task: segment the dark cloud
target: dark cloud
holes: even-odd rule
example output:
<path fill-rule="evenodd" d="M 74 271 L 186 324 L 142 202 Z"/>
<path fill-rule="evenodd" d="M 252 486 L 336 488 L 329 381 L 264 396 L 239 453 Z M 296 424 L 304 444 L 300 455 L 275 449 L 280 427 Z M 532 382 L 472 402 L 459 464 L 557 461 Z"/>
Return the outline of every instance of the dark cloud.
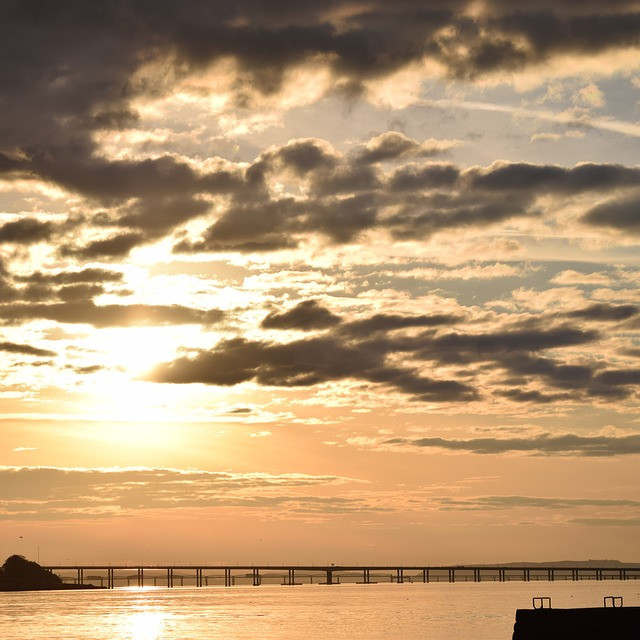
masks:
<path fill-rule="evenodd" d="M 460 175 L 460 169 L 454 165 L 448 164 L 434 164 L 423 165 L 410 164 L 400 168 L 393 173 L 389 180 L 389 186 L 391 190 L 396 192 L 429 190 L 431 189 L 452 188 L 458 180 Z"/>
<path fill-rule="evenodd" d="M 6 223 L 0 227 L 0 243 L 11 243 L 28 245 L 44 241 L 50 239 L 53 234 L 55 227 L 53 223 L 40 221 L 34 218 L 26 218 Z"/>
<path fill-rule="evenodd" d="M 450 401 L 469 400 L 475 398 L 476 392 L 471 386 L 455 381 L 431 379 L 420 375 L 412 370 L 385 366 L 384 353 L 367 345 L 347 342 L 328 336 L 324 336 L 282 344 L 253 341 L 240 338 L 222 341 L 211 351 L 197 351 L 190 355 L 159 365 L 151 372 L 149 379 L 156 382 L 180 384 L 197 383 L 225 386 L 229 386 L 252 380 L 261 385 L 286 387 L 309 386 L 346 379 L 362 380 L 391 387 L 425 401 Z"/>
<path fill-rule="evenodd" d="M 529 329 L 493 332 L 480 334 L 462 333 L 448 333 L 435 337 L 416 338 L 416 347 L 420 347 L 420 341 L 425 342 L 418 355 L 430 359 L 434 359 L 446 364 L 463 364 L 475 361 L 481 362 L 498 358 L 508 358 L 513 354 L 519 354 L 557 348 L 587 344 L 597 339 L 600 335 L 593 331 L 587 331 L 566 327 L 558 327 L 549 329 Z M 530 367 L 522 365 L 525 370 L 530 373 Z M 517 368 L 517 364 L 513 362 L 513 369 Z"/>
<path fill-rule="evenodd" d="M 629 385 L 636 385 L 640 384 L 640 369 L 629 369 L 627 370 L 606 370 L 599 373 L 595 378 L 596 382 L 604 384 L 608 386 Z"/>
<path fill-rule="evenodd" d="M 233 194 L 237 199 L 200 241 L 183 240 L 177 247 L 184 251 L 264 251 L 296 245 L 286 234 L 322 233 L 333 242 L 350 242 L 361 231 L 379 224 L 379 210 L 389 203 L 380 196 L 365 203 L 360 196 L 364 190 L 380 190 L 377 173 L 366 164 L 437 153 L 441 146 L 419 143 L 398 132 L 386 132 L 353 156 L 350 169 L 337 171 L 336 157 L 319 142 L 296 142 L 260 159 L 264 171 L 286 166 L 299 177 L 314 175 L 317 194 L 352 194 L 350 201 L 312 202 L 303 207 L 267 201 L 265 208 L 285 210 L 266 213 L 266 222 L 260 225 L 260 214 L 239 191 L 253 189 L 255 176 L 222 168 L 204 175 L 170 155 L 141 160 L 109 159 L 97 152 L 95 132 L 126 129 L 137 123 L 134 105 L 137 99 L 162 96 L 183 79 L 222 59 L 235 59 L 238 71 L 234 89 L 237 106 L 251 106 L 251 92 L 278 92 L 287 70 L 306 62 L 323 60 L 333 73 L 335 89 L 348 87 L 353 95 L 363 90 L 364 82 L 392 74 L 411 63 L 434 59 L 452 76 L 469 77 L 507 70 L 518 70 L 566 54 L 584 55 L 638 45 L 640 15 L 635 4 L 572 4 L 488 3 L 480 10 L 472 0 L 384 3 L 379 0 L 366 0 L 355 9 L 350 0 L 317 3 L 280 1 L 276 10 L 267 11 L 261 3 L 248 0 L 233 3 L 161 0 L 152 6 L 142 0 L 117 0 L 104 4 L 9 0 L 0 6 L 0 56 L 13 62 L 0 70 L 4 99 L 0 104 L 0 171 L 8 178 L 41 178 L 108 207 L 125 207 L 110 220 L 119 230 L 81 246 L 67 247 L 66 253 L 81 258 L 121 257 L 137 245 L 163 237 L 185 221 L 208 212 L 207 194 Z M 638 183 L 633 169 L 583 165 L 568 171 L 552 167 L 533 168 L 520 165 L 481 172 L 470 180 L 470 191 L 507 191 L 512 195 L 483 202 L 467 192 L 440 204 L 437 200 L 416 202 L 415 212 L 405 211 L 388 223 L 396 237 L 421 237 L 445 228 L 489 224 L 513 215 L 533 215 L 528 198 L 516 199 L 513 191 L 570 193 Z M 0 241 L 26 243 L 49 239 L 55 228 L 30 216 L 0 227 Z M 585 222 L 635 230 L 632 200 L 589 211 Z M 450 184 L 453 174 L 409 170 L 396 174 L 393 189 L 406 189 L 409 182 Z M 238 219 L 260 227 L 242 235 Z M 164 71 L 155 74 L 147 70 L 151 61 Z"/>
<path fill-rule="evenodd" d="M 420 143 L 400 132 L 394 131 L 388 131 L 374 138 L 365 146 L 355 151 L 354 155 L 358 162 L 366 164 L 397 160 L 409 157 L 428 157 L 440 155 L 447 146 L 433 142 Z"/>
<path fill-rule="evenodd" d="M 122 281 L 124 275 L 120 272 L 94 267 L 80 270 L 72 270 L 56 272 L 34 272 L 25 276 L 18 275 L 13 278 L 18 282 L 25 282 L 35 284 L 58 284 L 63 285 L 85 283 L 104 283 L 108 282 L 115 283 Z"/>
<path fill-rule="evenodd" d="M 582 218 L 583 222 L 589 225 L 599 227 L 606 227 L 633 234 L 635 235 L 640 233 L 640 197 L 636 194 L 630 197 L 619 199 L 613 199 L 598 205 L 589 210 Z"/>
<path fill-rule="evenodd" d="M 76 373 L 83 375 L 92 374 L 104 370 L 104 367 L 100 365 L 86 365 L 88 366 L 75 367 L 73 368 Z"/>
<path fill-rule="evenodd" d="M 640 312 L 640 310 L 637 306 L 628 304 L 626 305 L 611 305 L 599 303 L 595 303 L 585 308 L 569 312 L 565 315 L 569 317 L 600 321 L 619 321 L 626 320 L 635 316 Z"/>
<path fill-rule="evenodd" d="M 212 351 L 197 350 L 174 361 L 161 364 L 152 372 L 150 379 L 157 382 L 182 384 L 197 383 L 228 386 L 250 381 L 269 386 L 307 386 L 345 379 L 361 380 L 384 385 L 410 395 L 419 400 L 468 401 L 479 398 L 479 387 L 472 382 L 485 371 L 492 369 L 503 371 L 508 376 L 503 383 L 518 388 L 494 390 L 495 394 L 516 402 L 545 403 L 582 400 L 589 398 L 624 399 L 631 396 L 634 386 L 640 381 L 636 370 L 604 370 L 596 363 L 570 364 L 543 354 L 547 351 L 590 344 L 601 338 L 599 333 L 561 325 L 547 329 L 531 328 L 500 330 L 479 334 L 445 331 L 460 321 L 462 317 L 450 314 L 414 315 L 377 314 L 368 318 L 346 322 L 313 300 L 302 302 L 285 312 L 271 312 L 262 322 L 262 328 L 331 330 L 324 335 L 286 343 L 240 339 L 222 340 Z M 390 365 L 390 359 L 400 354 L 415 366 L 433 362 L 438 366 L 458 366 L 460 380 L 436 380 L 419 372 L 410 366 L 398 367 Z M 404 329 L 421 328 L 419 333 L 408 334 Z"/>
<path fill-rule="evenodd" d="M 275 170 L 282 168 L 291 170 L 296 176 L 301 177 L 320 171 L 330 171 L 336 167 L 340 161 L 339 157 L 325 141 L 314 139 L 294 139 L 283 146 L 265 152 L 261 157 L 259 165 L 262 171 Z"/>
<path fill-rule="evenodd" d="M 541 404 L 546 404 L 573 399 L 570 393 L 545 393 L 535 390 L 511 389 L 504 391 L 496 391 L 496 395 L 504 397 L 515 402 L 527 402 Z"/>
<path fill-rule="evenodd" d="M 119 234 L 104 239 L 92 241 L 81 247 L 65 246 L 61 248 L 60 252 L 62 256 L 73 256 L 90 260 L 104 258 L 118 258 L 126 256 L 135 247 L 145 242 L 145 234 L 132 232 Z"/>
<path fill-rule="evenodd" d="M 364 338 L 369 337 L 372 333 L 387 332 L 402 329 L 416 327 L 427 327 L 450 326 L 463 319 L 459 316 L 448 314 L 420 315 L 410 316 L 406 315 L 384 314 L 376 314 L 368 318 L 349 322 L 342 328 L 345 333 Z"/>
<path fill-rule="evenodd" d="M 599 457 L 640 454 L 640 435 L 614 436 L 582 436 L 574 434 L 553 435 L 543 434 L 538 436 L 517 438 L 478 438 L 463 440 L 442 438 L 438 437 L 413 439 L 395 438 L 384 441 L 386 445 L 409 447 L 419 449 L 443 449 L 451 451 L 464 451 L 479 454 L 499 454 L 511 452 L 521 452 L 533 455 L 553 455 L 591 457 Z"/>
<path fill-rule="evenodd" d="M 20 344 L 4 341 L 6 342 L 0 342 L 0 351 L 11 353 L 26 355 L 30 355 L 42 357 L 53 357 L 57 355 L 55 352 L 48 350 L 37 348 L 30 345 Z"/>
<path fill-rule="evenodd" d="M 307 300 L 300 303 L 294 307 L 284 312 L 271 312 L 262 320 L 261 325 L 263 328 L 274 329 L 296 329 L 303 330 L 324 329 L 340 323 L 341 319 L 330 311 L 321 305 L 315 300 Z"/>
<path fill-rule="evenodd" d="M 292 141 L 285 146 L 268 150 L 246 170 L 244 186 L 238 186 L 229 203 L 199 240 L 181 240 L 174 249 L 182 252 L 235 251 L 245 252 L 270 251 L 297 246 L 304 237 L 320 234 L 332 243 L 340 244 L 357 240 L 363 232 L 373 229 L 384 230 L 400 240 L 424 239 L 442 231 L 465 228 L 490 226 L 515 217 L 539 217 L 545 209 L 537 203 L 543 196 L 566 197 L 591 192 L 624 194 L 627 189 L 640 185 L 640 170 L 617 165 L 582 164 L 572 168 L 558 166 L 500 162 L 487 167 L 474 167 L 464 170 L 449 164 L 411 164 L 385 174 L 378 168 L 370 166 L 371 162 L 410 154 L 424 154 L 426 147 L 393 131 L 374 139 L 351 155 L 340 155 L 322 141 L 305 139 Z M 306 196 L 273 195 L 265 187 L 268 175 L 287 170 L 305 183 Z M 259 186 L 260 196 L 253 192 Z"/>
<path fill-rule="evenodd" d="M 7 324 L 19 324 L 39 319 L 45 319 L 63 323 L 90 324 L 96 327 L 169 325 L 190 324 L 210 324 L 220 322 L 225 313 L 217 309 L 203 310 L 176 305 L 146 305 L 142 304 L 122 305 L 113 304 L 99 305 L 87 300 L 74 300 L 69 302 L 49 304 L 16 303 L 0 305 L 0 322 Z"/>
<path fill-rule="evenodd" d="M 497 191 L 518 191 L 533 192 L 541 190 L 545 193 L 578 194 L 592 191 L 603 192 L 618 188 L 640 186 L 640 169 L 616 164 L 581 163 L 570 169 L 556 165 L 536 165 L 525 163 L 514 163 L 498 162 L 486 168 L 471 168 L 465 175 L 473 187 L 480 190 Z"/>

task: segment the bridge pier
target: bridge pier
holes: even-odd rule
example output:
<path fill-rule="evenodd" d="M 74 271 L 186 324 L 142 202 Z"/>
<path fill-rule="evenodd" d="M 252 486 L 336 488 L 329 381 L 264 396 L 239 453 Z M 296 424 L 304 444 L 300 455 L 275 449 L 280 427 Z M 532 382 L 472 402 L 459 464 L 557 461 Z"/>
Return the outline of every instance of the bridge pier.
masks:
<path fill-rule="evenodd" d="M 253 586 L 260 586 L 261 582 L 261 580 L 259 574 L 259 569 L 255 568 L 252 570 Z"/>
<path fill-rule="evenodd" d="M 295 578 L 295 569 L 288 569 L 288 572 L 286 580 L 283 584 L 288 586 L 292 586 L 296 585 Z"/>
<path fill-rule="evenodd" d="M 448 571 L 448 580 L 450 583 L 454 583 L 455 581 L 455 569 L 451 568 L 449 568 Z"/>
<path fill-rule="evenodd" d="M 423 568 L 422 573 L 423 579 L 423 583 L 429 583 L 430 580 L 429 569 Z"/>
<path fill-rule="evenodd" d="M 232 582 L 231 569 L 225 567 L 224 572 L 225 587 L 230 587 L 232 586 Z"/>

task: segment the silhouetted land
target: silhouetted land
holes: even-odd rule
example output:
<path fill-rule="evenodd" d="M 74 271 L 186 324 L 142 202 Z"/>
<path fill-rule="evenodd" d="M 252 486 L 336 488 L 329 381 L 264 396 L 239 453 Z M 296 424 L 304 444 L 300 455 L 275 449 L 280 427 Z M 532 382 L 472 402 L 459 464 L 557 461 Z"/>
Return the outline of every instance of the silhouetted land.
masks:
<path fill-rule="evenodd" d="M 30 561 L 19 555 L 11 555 L 0 568 L 0 591 L 20 591 L 53 590 L 86 589 L 99 588 L 93 585 L 77 584 L 64 584 L 59 576 L 40 566 L 37 562 Z"/>

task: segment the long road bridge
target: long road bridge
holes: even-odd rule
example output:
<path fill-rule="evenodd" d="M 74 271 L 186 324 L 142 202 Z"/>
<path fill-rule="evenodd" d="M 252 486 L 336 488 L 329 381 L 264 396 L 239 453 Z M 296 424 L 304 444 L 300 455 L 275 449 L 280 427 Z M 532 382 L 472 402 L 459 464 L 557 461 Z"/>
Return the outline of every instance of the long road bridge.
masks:
<path fill-rule="evenodd" d="M 334 585 L 344 583 L 373 584 L 383 582 L 402 584 L 420 582 L 486 582 L 579 580 L 640 580 L 640 567 L 582 566 L 550 566 L 534 565 L 512 566 L 460 566 L 410 566 L 298 565 L 157 565 L 123 564 L 119 565 L 48 565 L 44 567 L 59 574 L 65 582 L 91 584 L 114 588 L 118 586 L 165 586 L 169 588 L 177 586 L 222 586 L 274 584 L 288 585 L 315 584 Z"/>

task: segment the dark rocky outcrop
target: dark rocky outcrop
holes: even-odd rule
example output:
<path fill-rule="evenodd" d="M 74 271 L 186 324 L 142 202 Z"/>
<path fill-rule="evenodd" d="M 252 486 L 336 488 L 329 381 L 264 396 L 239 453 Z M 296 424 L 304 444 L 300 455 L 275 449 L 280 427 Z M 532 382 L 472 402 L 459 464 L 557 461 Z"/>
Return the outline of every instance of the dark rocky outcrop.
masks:
<path fill-rule="evenodd" d="M 93 585 L 64 584 L 59 576 L 44 568 L 35 562 L 30 561 L 19 555 L 11 555 L 0 568 L 0 591 L 19 591 L 72 589 L 93 588 Z"/>

